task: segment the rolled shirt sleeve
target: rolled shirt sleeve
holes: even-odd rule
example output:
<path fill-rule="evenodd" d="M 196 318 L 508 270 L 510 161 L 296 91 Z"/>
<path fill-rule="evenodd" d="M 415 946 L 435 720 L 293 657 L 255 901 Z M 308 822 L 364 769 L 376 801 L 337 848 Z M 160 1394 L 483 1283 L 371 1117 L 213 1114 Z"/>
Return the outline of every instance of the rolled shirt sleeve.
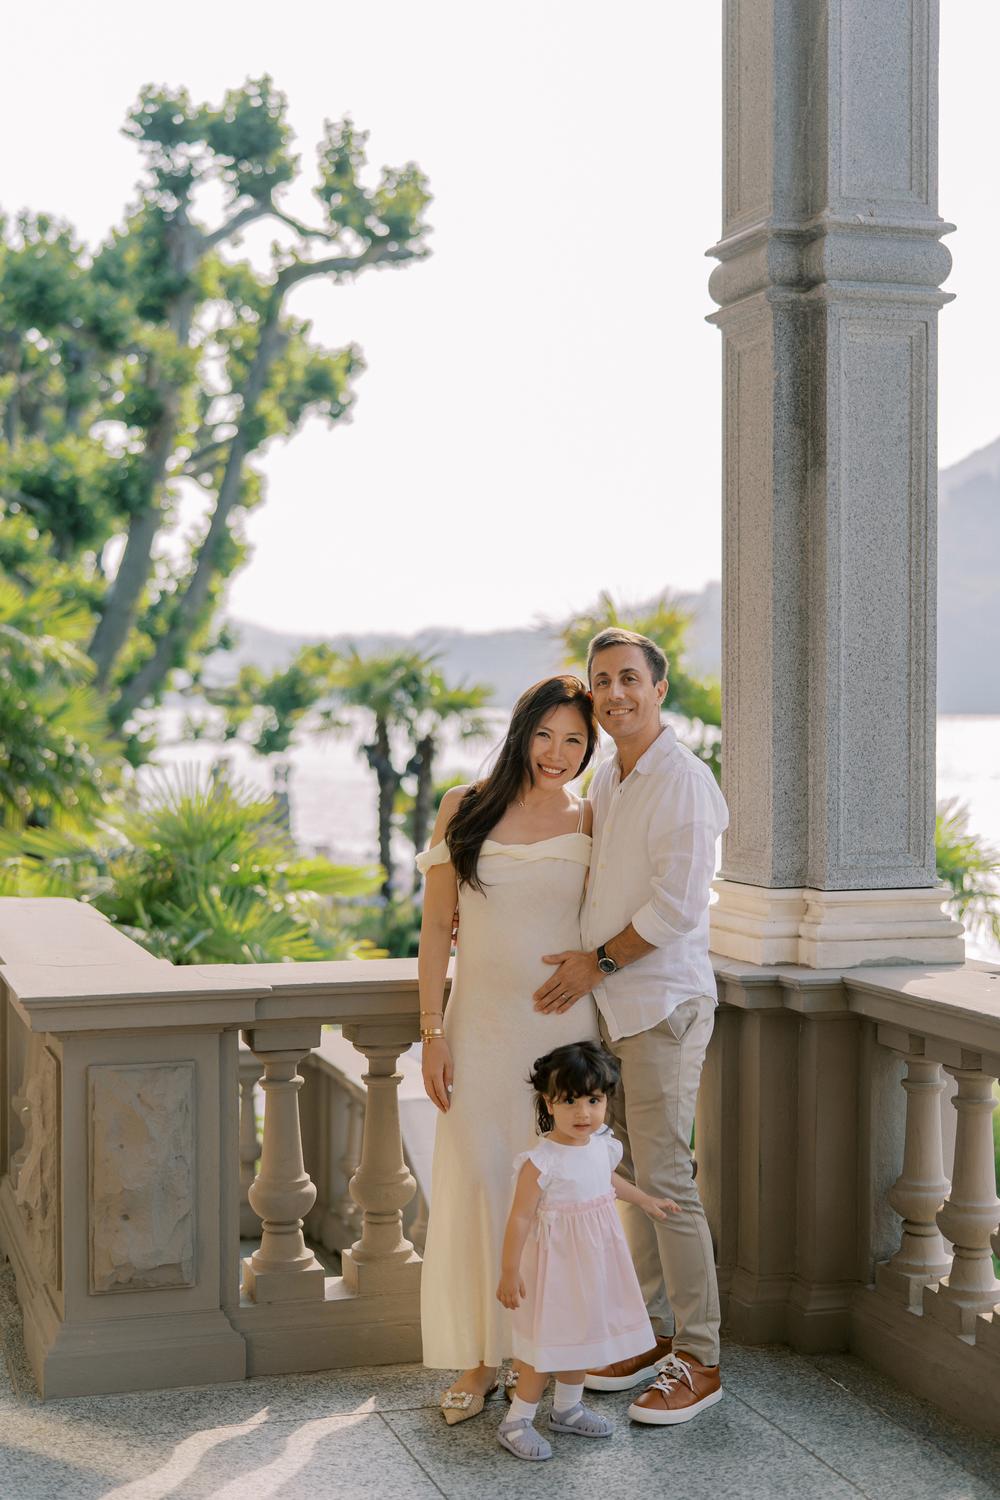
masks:
<path fill-rule="evenodd" d="M 641 1031 L 660 1023 L 676 1005 L 693 996 L 716 995 L 716 984 L 708 951 L 711 886 L 716 870 L 717 840 L 729 821 L 725 801 L 708 767 L 677 741 L 672 728 L 666 726 L 624 781 L 613 755 L 597 769 L 589 794 L 594 808 L 594 848 L 582 922 L 584 946 L 590 949 L 608 941 L 630 924 L 651 947 L 644 956 L 596 982 L 593 993 L 612 1039 Z"/>
<path fill-rule="evenodd" d="M 702 922 L 709 900 L 716 864 L 716 844 L 720 829 L 715 821 L 706 817 L 678 826 L 673 825 L 669 811 L 662 811 L 652 821 L 649 831 L 649 850 L 652 867 L 650 899 L 632 917 L 632 926 L 645 941 L 659 947 L 690 933 Z"/>

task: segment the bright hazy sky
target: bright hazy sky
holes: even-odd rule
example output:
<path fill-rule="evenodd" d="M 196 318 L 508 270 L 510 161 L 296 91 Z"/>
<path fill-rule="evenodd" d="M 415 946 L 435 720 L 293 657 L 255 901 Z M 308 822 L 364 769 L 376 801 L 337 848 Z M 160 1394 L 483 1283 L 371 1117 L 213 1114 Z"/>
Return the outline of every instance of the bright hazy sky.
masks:
<path fill-rule="evenodd" d="M 657 0 L 508 0 L 501 6 L 446 0 L 319 5 L 302 1 L 154 5 L 43 0 L 8 12 L 0 78 L 0 207 L 55 211 L 94 243 L 120 218 L 138 173 L 138 154 L 118 130 L 142 83 L 167 82 L 208 100 L 266 70 L 286 93 L 306 170 L 324 118 L 348 112 L 369 132 L 372 166 L 417 159 L 432 181 L 433 258 L 427 264 L 364 276 L 353 287 L 302 287 L 293 306 L 329 346 L 356 339 L 368 358 L 352 426 L 331 430 L 317 422 L 268 455 L 269 499 L 248 523 L 255 557 L 230 590 L 231 612 L 274 628 L 330 633 L 452 624 L 475 630 L 523 624 L 585 606 L 603 586 L 635 599 L 669 587 L 694 590 L 719 574 L 720 333 L 708 324 L 707 250 L 720 231 L 720 0 L 681 6 Z M 1000 197 L 989 179 L 996 153 L 995 77 L 1000 17 L 980 0 L 947 0 L 941 50 L 941 213 L 961 228 L 949 241 L 956 264 L 947 288 L 959 296 L 941 315 L 940 462 L 947 465 L 1000 434 L 1000 312 L 993 261 L 1000 232 Z M 308 211 L 307 187 L 289 205 Z"/>

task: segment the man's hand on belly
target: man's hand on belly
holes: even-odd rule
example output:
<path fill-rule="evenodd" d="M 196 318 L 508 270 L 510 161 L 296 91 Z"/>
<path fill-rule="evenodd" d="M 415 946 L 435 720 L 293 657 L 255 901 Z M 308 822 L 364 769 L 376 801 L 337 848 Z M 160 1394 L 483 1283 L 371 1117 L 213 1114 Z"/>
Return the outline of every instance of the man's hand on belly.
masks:
<path fill-rule="evenodd" d="M 576 951 L 543 956 L 543 963 L 556 966 L 555 972 L 533 995 L 534 1008 L 539 1012 L 558 1013 L 567 1011 L 577 1001 L 592 990 L 601 977 L 596 954 Z"/>

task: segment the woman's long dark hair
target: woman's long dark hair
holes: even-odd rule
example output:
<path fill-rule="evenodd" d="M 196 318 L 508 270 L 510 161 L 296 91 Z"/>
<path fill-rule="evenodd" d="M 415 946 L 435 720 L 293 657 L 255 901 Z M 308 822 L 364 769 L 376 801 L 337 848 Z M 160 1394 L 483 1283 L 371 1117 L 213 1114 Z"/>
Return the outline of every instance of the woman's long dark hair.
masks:
<path fill-rule="evenodd" d="M 531 741 L 541 721 L 556 707 L 568 705 L 578 709 L 586 731 L 587 743 L 578 774 L 588 766 L 596 747 L 598 734 L 591 696 L 585 684 L 574 675 L 560 675 L 543 680 L 525 691 L 515 705 L 507 733 L 494 768 L 487 777 L 471 786 L 463 797 L 449 824 L 445 837 L 458 881 L 484 893 L 477 869 L 482 844 L 508 808 L 518 798 L 526 774 L 532 786 L 535 782 L 530 753 Z"/>

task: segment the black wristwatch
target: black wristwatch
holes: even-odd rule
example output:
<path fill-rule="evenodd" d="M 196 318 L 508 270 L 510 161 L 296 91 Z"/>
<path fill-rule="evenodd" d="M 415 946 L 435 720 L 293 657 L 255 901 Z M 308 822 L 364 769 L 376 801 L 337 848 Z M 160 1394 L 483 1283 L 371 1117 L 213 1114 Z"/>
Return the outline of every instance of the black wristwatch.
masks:
<path fill-rule="evenodd" d="M 603 973 L 610 975 L 618 971 L 619 966 L 613 958 L 607 953 L 605 945 L 601 944 L 596 950 L 598 966 Z"/>

